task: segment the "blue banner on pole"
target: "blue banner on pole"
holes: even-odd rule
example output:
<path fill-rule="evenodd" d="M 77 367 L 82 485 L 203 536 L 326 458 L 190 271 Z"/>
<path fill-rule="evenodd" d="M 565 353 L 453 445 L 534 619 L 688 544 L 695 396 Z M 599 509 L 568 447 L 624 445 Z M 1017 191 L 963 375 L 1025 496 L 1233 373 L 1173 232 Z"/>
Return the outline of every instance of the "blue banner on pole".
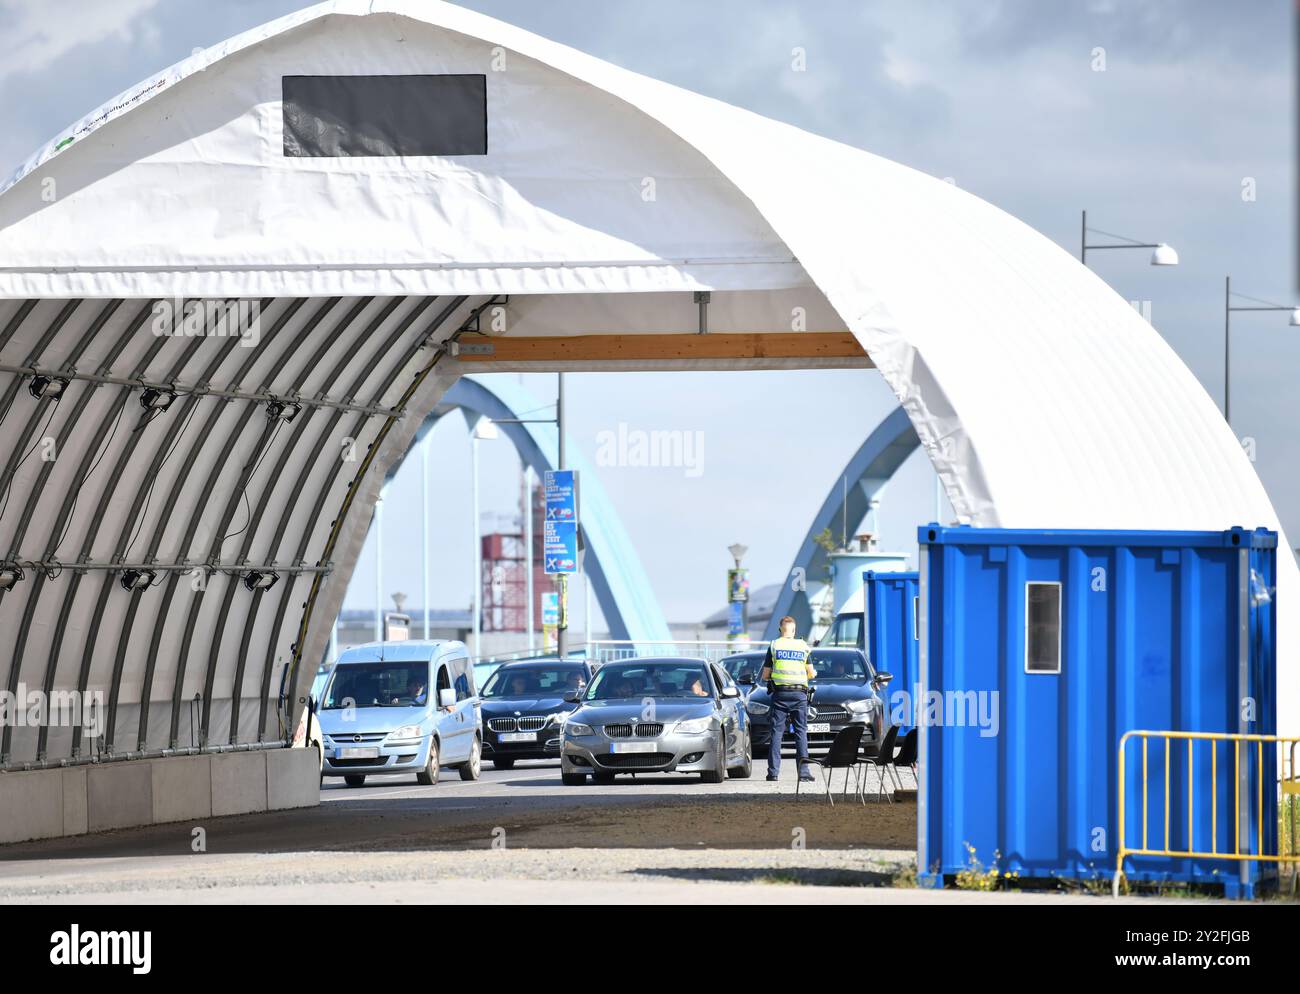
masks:
<path fill-rule="evenodd" d="M 577 521 L 559 521 L 545 520 L 544 525 L 543 558 L 545 574 L 571 574 L 577 572 Z"/>
<path fill-rule="evenodd" d="M 545 499 L 545 521 L 576 522 L 578 518 L 576 487 L 576 473 L 572 470 L 546 470 L 543 475 L 543 487 Z"/>

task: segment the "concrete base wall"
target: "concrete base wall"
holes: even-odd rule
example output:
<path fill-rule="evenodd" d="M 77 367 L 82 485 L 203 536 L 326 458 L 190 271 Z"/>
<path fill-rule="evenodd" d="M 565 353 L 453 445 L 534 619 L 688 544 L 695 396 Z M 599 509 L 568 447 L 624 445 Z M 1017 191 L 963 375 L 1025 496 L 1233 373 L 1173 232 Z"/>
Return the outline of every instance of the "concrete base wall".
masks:
<path fill-rule="evenodd" d="M 317 805 L 319 801 L 319 770 L 316 749 L 281 749 L 126 761 L 33 771 L 0 773 L 0 844 L 107 830 Z"/>

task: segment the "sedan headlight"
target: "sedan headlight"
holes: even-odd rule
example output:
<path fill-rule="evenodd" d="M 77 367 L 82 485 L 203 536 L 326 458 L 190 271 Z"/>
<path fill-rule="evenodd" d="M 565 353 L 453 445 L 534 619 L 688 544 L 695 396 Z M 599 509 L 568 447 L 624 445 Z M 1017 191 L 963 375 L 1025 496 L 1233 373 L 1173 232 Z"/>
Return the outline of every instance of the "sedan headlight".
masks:
<path fill-rule="evenodd" d="M 746 704 L 746 709 L 749 714 L 755 716 L 760 716 L 767 715 L 770 710 L 770 706 L 757 702 L 751 701 Z"/>
<path fill-rule="evenodd" d="M 693 735 L 703 734 L 709 731 L 712 725 L 713 717 L 708 716 L 700 718 L 682 720 L 677 723 L 675 730 L 678 734 Z"/>
<path fill-rule="evenodd" d="M 571 721 L 566 721 L 562 726 L 563 733 L 567 736 L 589 736 L 594 734 L 593 728 L 589 725 L 583 723 Z"/>
<path fill-rule="evenodd" d="M 850 701 L 843 702 L 842 706 L 849 712 L 854 715 L 860 716 L 867 715 L 871 710 L 873 706 L 873 702 L 869 699 L 864 700 Z"/>
<path fill-rule="evenodd" d="M 411 740 L 421 738 L 423 733 L 419 724 L 411 724 L 400 727 L 388 734 L 388 740 Z"/>

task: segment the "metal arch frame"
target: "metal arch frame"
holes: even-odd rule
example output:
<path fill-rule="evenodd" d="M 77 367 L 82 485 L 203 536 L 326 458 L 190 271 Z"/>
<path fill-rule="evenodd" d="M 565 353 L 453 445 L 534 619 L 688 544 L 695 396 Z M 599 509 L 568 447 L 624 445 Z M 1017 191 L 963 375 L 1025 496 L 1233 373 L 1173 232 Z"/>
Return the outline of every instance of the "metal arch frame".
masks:
<path fill-rule="evenodd" d="M 263 516 L 285 471 L 290 456 L 297 451 L 310 421 L 310 413 L 299 422 L 281 453 L 253 513 L 237 561 L 243 562 L 250 552 L 259 530 Z M 237 584 L 232 581 L 227 587 L 218 615 L 210 650 L 199 739 L 201 745 L 206 745 L 210 735 L 210 709 L 221 643 Z M 230 744 L 236 741 L 248 647 L 264 590 L 254 590 L 244 626 L 231 692 Z M 375 354 L 384 355 L 395 346 L 437 298 L 419 297 Z M 354 397 L 373 372 L 373 363 L 366 362 L 347 390 L 345 396 Z M 336 384 L 344 375 L 355 355 L 345 354 L 326 377 L 325 384 Z M 330 431 L 327 427 L 319 444 L 313 446 L 307 464 L 313 464 Z M 333 424 L 344 411 L 341 407 L 335 413 Z M 290 585 L 297 577 L 290 576 L 285 579 Z M 284 522 L 278 534 L 283 534 Z"/>
<path fill-rule="evenodd" d="M 624 531 L 615 510 L 576 447 L 570 446 L 570 461 L 583 477 L 583 535 L 586 547 L 583 566 L 592 581 L 597 600 L 614 639 L 668 642 L 668 627 L 652 595 L 634 547 Z M 542 433 L 555 434 L 545 425 L 519 423 L 520 413 L 537 406 L 531 399 L 509 398 L 503 390 L 494 390 L 477 379 L 460 378 L 446 393 L 418 431 L 406 456 L 389 468 L 385 481 L 394 477 L 410 454 L 453 408 L 498 421 L 523 461 L 540 476 L 545 471 L 555 468 L 556 443 Z M 637 574 L 627 587 L 647 594 L 638 605 L 626 594 L 621 596 L 610 579 L 614 568 Z"/>
<path fill-rule="evenodd" d="M 257 456 L 271 445 L 280 423 L 268 418 L 261 436 L 230 495 L 209 548 L 208 563 L 219 560 L 229 527 L 256 468 Z M 172 712 L 169 739 L 172 748 L 176 747 L 179 730 L 180 702 L 188 654 L 206 589 L 193 591 L 181 644 L 172 699 Z M 357 305 L 322 341 L 303 367 L 302 380 L 306 380 L 345 333 L 353 333 L 353 327 L 375 298 L 369 298 L 364 306 Z M 204 684 L 205 688 L 200 720 L 199 741 L 204 742 L 211 701 L 210 688 L 213 683 L 218 656 L 215 650 L 210 650 Z M 362 341 L 369 340 L 391 317 L 404 301 L 403 297 L 392 297 L 380 306 L 378 314 L 370 319 L 362 335 Z M 250 408 L 245 411 L 235 432 L 228 436 L 225 450 L 215 465 L 209 480 L 209 490 L 224 467 L 235 440 L 242 435 L 252 412 Z M 227 595 L 233 594 L 239 581 L 236 576 L 227 581 Z M 342 361 L 346 366 L 356 356 L 345 349 Z M 252 505 L 250 501 L 250 516 L 246 542 L 252 538 Z M 198 522 L 207 501 L 195 509 L 194 522 Z M 333 387 L 335 380 L 327 380 L 322 387 L 326 391 Z M 220 643 L 219 628 L 214 635 L 214 646 Z M 282 451 L 286 459 L 291 449 L 285 447 Z"/>
<path fill-rule="evenodd" d="M 7 347 L 13 336 L 40 300 L 34 299 L 26 299 L 16 310 L 0 333 L 0 351 Z"/>
<path fill-rule="evenodd" d="M 192 407 L 202 401 L 202 396 L 193 394 L 169 421 L 169 426 L 156 451 L 148 474 L 142 478 L 130 511 L 124 520 L 113 558 L 119 559 L 128 554 L 133 543 L 132 531 L 155 477 L 174 445 L 178 444 L 182 426 L 186 424 Z M 123 626 L 118 638 L 111 675 L 104 740 L 106 752 L 111 754 L 115 751 L 116 723 L 121 682 L 124 674 L 127 636 L 140 602 L 139 597 L 130 597 Z M 114 582 L 113 574 L 106 574 L 92 619 L 91 636 L 87 641 L 86 652 L 92 654 L 97 640 L 98 631 Z M 224 342 L 217 355 L 206 366 L 198 382 L 209 382 L 224 364 L 240 340 L 232 336 Z M 275 321 L 266 340 L 272 340 L 306 302 L 306 298 L 289 298 L 282 314 Z M 119 463 L 118 472 L 123 469 L 133 450 L 128 449 Z M 156 546 L 145 555 L 145 560 L 152 559 Z M 160 522 L 166 518 L 166 513 L 159 515 Z M 108 499 L 109 493 L 106 489 L 104 500 Z"/>
<path fill-rule="evenodd" d="M 180 574 L 172 573 L 164 582 L 161 602 L 155 612 L 145 667 L 136 748 L 142 752 L 148 745 L 148 722 L 151 711 L 153 685 L 159 653 L 171 603 L 175 595 Z M 221 452 L 214 462 L 198 499 L 194 503 L 178 547 L 179 558 L 186 558 L 212 489 L 257 405 L 246 403 L 234 429 L 226 433 Z M 230 403 L 229 398 L 214 398 L 220 402 L 209 411 L 201 429 L 186 451 L 182 468 L 173 483 L 159 521 L 169 521 L 182 492 L 188 488 L 196 460 Z M 320 324 L 338 305 L 342 298 L 329 298 L 304 321 L 288 346 L 281 353 L 281 360 L 294 356 Z M 271 355 L 269 350 L 252 350 L 240 365 L 232 381 L 238 384 L 251 375 L 258 363 Z M 145 559 L 154 558 L 167 528 L 157 528 L 154 533 Z M 124 626 L 119 648 L 130 643 L 136 617 L 133 612 L 130 626 Z M 373 297 L 362 297 L 354 306 L 349 320 L 370 304 Z M 297 311 L 283 319 L 276 332 L 284 330 L 296 315 Z M 177 653 L 176 665 L 179 672 L 186 664 L 182 653 Z M 340 320 L 333 330 L 335 336 L 349 322 Z M 272 376 L 281 368 L 272 362 Z M 137 604 L 143 599 L 132 596 L 132 603 Z"/>
<path fill-rule="evenodd" d="M 213 536 L 205 563 L 219 562 L 227 532 L 257 465 L 258 458 L 273 441 L 280 422 L 268 419 L 231 493 Z M 181 696 L 191 642 L 206 591 L 205 587 L 193 592 L 177 660 L 169 735 L 170 748 L 175 748 L 178 740 Z M 362 298 L 323 339 L 301 369 L 300 381 L 304 383 L 333 347 L 353 326 L 376 298 Z M 210 472 L 205 493 L 210 495 L 217 479 L 223 472 L 236 443 L 242 436 L 255 408 L 251 406 L 245 409 L 234 431 L 228 435 L 221 454 Z M 378 330 L 400 304 L 402 298 L 394 297 L 380 307 L 379 314 L 371 320 L 365 334 L 366 338 Z M 190 529 L 196 528 L 208 503 L 206 496 L 194 507 Z M 280 370 L 273 368 L 260 389 L 267 390 Z M 311 329 L 306 329 L 290 351 L 295 352 L 307 339 Z M 231 578 L 227 585 L 232 590 L 239 580 Z M 210 708 L 210 698 L 204 697 L 203 709 Z M 210 681 L 210 675 L 205 675 L 205 689 Z M 182 548 L 188 549 L 189 535 Z"/>
<path fill-rule="evenodd" d="M 443 308 L 413 346 L 393 365 L 374 396 L 383 398 L 420 351 L 428 346 L 438 332 L 468 300 L 469 296 L 456 296 Z M 278 633 L 282 631 L 284 619 L 295 584 L 286 583 L 271 630 L 275 635 L 268 641 L 263 670 L 259 709 L 258 737 L 263 742 L 267 723 L 266 719 Z M 320 520 L 327 499 L 348 464 L 340 458 L 332 473 L 328 474 L 326 484 L 318 490 L 317 498 L 300 538 L 293 562 L 300 562 L 307 553 L 307 548 Z M 316 455 L 305 464 L 298 481 L 299 491 L 313 472 L 337 422 L 336 417 L 323 437 Z M 293 657 L 290 665 L 296 665 L 303 631 L 307 624 L 302 619 L 298 626 L 299 635 L 290 646 Z M 346 437 L 358 439 L 369 419 L 359 417 Z M 291 507 L 286 505 L 277 534 L 284 534 Z M 331 541 L 326 544 L 317 565 L 330 556 L 333 546 Z M 349 485 L 348 493 L 352 494 L 363 473 L 359 470 Z M 346 497 L 343 507 L 330 525 L 334 529 L 347 506 Z M 303 605 L 304 619 L 310 616 L 311 596 Z M 408 392 L 403 395 L 399 409 L 404 405 Z M 442 354 L 440 345 L 434 359 Z M 376 433 L 376 441 L 380 437 L 381 427 Z M 390 425 L 393 419 L 389 418 L 383 424 Z"/>
<path fill-rule="evenodd" d="M 99 533 L 99 524 L 104 520 L 117 484 L 144 436 L 143 429 L 129 436 L 113 467 L 94 514 L 90 519 L 77 559 L 78 563 L 87 561 Z M 84 647 L 77 688 L 79 697 L 84 697 L 88 686 L 100 622 L 113 581 L 113 574 L 106 573 L 91 621 L 89 636 Z M 72 607 L 80 587 L 82 574 L 75 570 L 59 611 L 51 653 L 53 659 L 57 660 Z M 148 487 L 143 487 L 137 491 L 136 499 L 114 553 L 114 560 L 120 559 L 130 535 L 130 529 Z M 171 368 L 171 373 L 178 374 L 193 360 L 203 342 L 203 338 L 194 338 Z M 175 421 L 155 454 L 148 479 L 152 478 L 165 454 L 176 427 Z M 82 725 L 76 724 L 73 729 L 72 758 L 79 758 L 81 745 Z M 229 350 L 229 344 L 209 370 L 214 372 Z"/>
<path fill-rule="evenodd" d="M 18 463 L 27 447 L 27 443 L 39 424 L 42 411 L 47 403 L 57 404 L 60 400 L 39 398 L 26 426 L 15 443 L 3 470 L 0 474 L 0 495 L 11 486 L 19 468 Z M 24 365 L 30 365 L 54 340 L 81 303 L 81 299 L 74 299 L 66 304 L 41 335 Z M 15 375 L 0 403 L 0 413 L 6 416 L 20 392 L 23 377 Z"/>
<path fill-rule="evenodd" d="M 858 522 L 866 515 L 872 497 L 881 490 L 908 457 L 920 447 L 920 441 L 906 411 L 900 407 L 887 416 L 870 434 L 837 477 L 808 530 L 782 586 L 763 636 L 765 641 L 777 637 L 780 618 L 797 610 L 798 599 L 811 616 L 806 595 L 803 590 L 795 591 L 792 579 L 801 568 L 807 577 L 816 567 L 829 562 L 828 554 L 814 539 L 843 515 Z M 846 489 L 841 482 L 847 478 L 853 484 Z"/>
<path fill-rule="evenodd" d="M 12 695 L 17 690 L 27 635 L 46 577 L 44 571 L 36 574 L 28 594 L 11 657 L 7 689 Z M 21 517 L 12 537 L 10 559 L 17 558 L 32 512 L 39 502 L 54 464 L 46 461 L 25 501 Z M 89 324 L 65 360 L 64 366 L 71 366 L 79 359 L 118 309 L 122 301 L 114 300 L 106 304 Z M 134 333 L 144 323 L 152 302 L 145 305 L 112 346 L 102 365 L 106 365 L 116 360 Z M 60 429 L 59 451 L 63 448 L 61 439 L 72 431 L 94 392 L 92 387 L 81 392 L 72 411 Z M 8 762 L 12 743 L 12 728 L 7 723 L 0 737 L 0 762 Z M 63 525 L 72 494 L 71 490 L 65 497 L 62 511 L 51 535 L 51 543 Z M 48 738 L 49 726 L 43 722 L 38 731 L 38 760 Z M 97 449 L 96 444 L 82 458 L 82 471 Z M 54 668 L 50 664 L 43 686 L 48 698 L 49 684 L 48 672 Z M 100 440 L 108 425 L 103 422 L 96 439 Z M 9 482 L 11 487 L 16 480 L 16 472 Z M 33 414 L 34 420 L 39 414 L 39 409 Z"/>
<path fill-rule="evenodd" d="M 54 559 L 64 526 L 71 518 L 80 487 L 75 481 L 84 480 L 102 445 L 111 423 L 124 415 L 131 391 L 123 389 L 115 400 L 109 417 L 101 419 L 73 477 L 73 484 L 65 494 L 47 541 L 43 560 L 50 561 Z M 16 671 L 20 669 L 33 619 L 40 604 L 39 598 L 48 574 L 42 570 L 34 578 L 15 642 L 12 665 Z M 34 510 L 40 502 L 55 464 L 51 461 L 44 466 L 29 496 L 13 540 L 13 557 L 17 556 Z M 128 324 L 126 333 L 118 338 L 100 364 L 101 368 L 108 368 L 118 359 L 130 340 L 147 319 L 153 304 L 149 301 Z M 62 451 L 64 440 L 71 436 L 96 391 L 96 386 L 88 385 L 81 393 L 71 413 L 60 428 L 59 450 Z M 121 302 L 113 301 L 90 326 L 79 345 L 75 356 L 79 357 Z M 47 663 L 42 687 L 48 701 L 57 675 L 58 653 L 52 653 Z M 137 369 L 145 370 L 163 347 L 163 339 L 153 342 L 137 365 Z M 45 759 L 50 725 L 43 722 L 38 731 L 37 761 Z M 10 743 L 7 738 L 0 747 L 0 753 L 8 756 Z M 75 357 L 70 357 L 68 365 L 75 363 Z"/>

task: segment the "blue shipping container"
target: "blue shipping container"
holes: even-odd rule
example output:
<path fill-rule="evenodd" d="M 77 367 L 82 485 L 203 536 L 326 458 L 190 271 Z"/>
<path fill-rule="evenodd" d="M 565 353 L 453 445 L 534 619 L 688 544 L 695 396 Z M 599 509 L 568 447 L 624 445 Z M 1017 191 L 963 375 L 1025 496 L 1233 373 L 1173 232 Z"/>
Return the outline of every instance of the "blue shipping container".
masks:
<path fill-rule="evenodd" d="M 889 672 L 893 678 L 886 691 L 890 723 L 900 725 L 900 737 L 912 727 L 911 709 L 906 705 L 913 696 L 918 677 L 919 632 L 918 628 L 919 572 L 881 572 L 869 570 L 863 573 L 866 626 L 866 648 L 873 667 L 879 672 Z"/>
<path fill-rule="evenodd" d="M 920 693 L 914 706 L 919 725 L 918 870 L 929 885 L 976 865 L 1024 876 L 1108 877 L 1114 873 L 1120 837 L 1118 760 L 1121 736 L 1133 730 L 1276 734 L 1275 572 L 1277 533 L 1234 528 L 1226 532 L 1026 531 L 930 525 L 920 528 Z M 1274 746 L 1243 745 L 1239 775 L 1232 742 L 1174 740 L 1148 739 L 1144 805 L 1142 739 L 1131 739 L 1125 751 L 1125 846 L 1176 852 L 1233 852 L 1239 816 L 1241 852 L 1277 853 L 1276 756 Z M 1124 868 L 1128 880 L 1222 883 L 1228 896 L 1249 896 L 1276 865 L 1162 855 L 1129 857 Z M 1261 774 L 1263 813 L 1257 807 Z"/>

